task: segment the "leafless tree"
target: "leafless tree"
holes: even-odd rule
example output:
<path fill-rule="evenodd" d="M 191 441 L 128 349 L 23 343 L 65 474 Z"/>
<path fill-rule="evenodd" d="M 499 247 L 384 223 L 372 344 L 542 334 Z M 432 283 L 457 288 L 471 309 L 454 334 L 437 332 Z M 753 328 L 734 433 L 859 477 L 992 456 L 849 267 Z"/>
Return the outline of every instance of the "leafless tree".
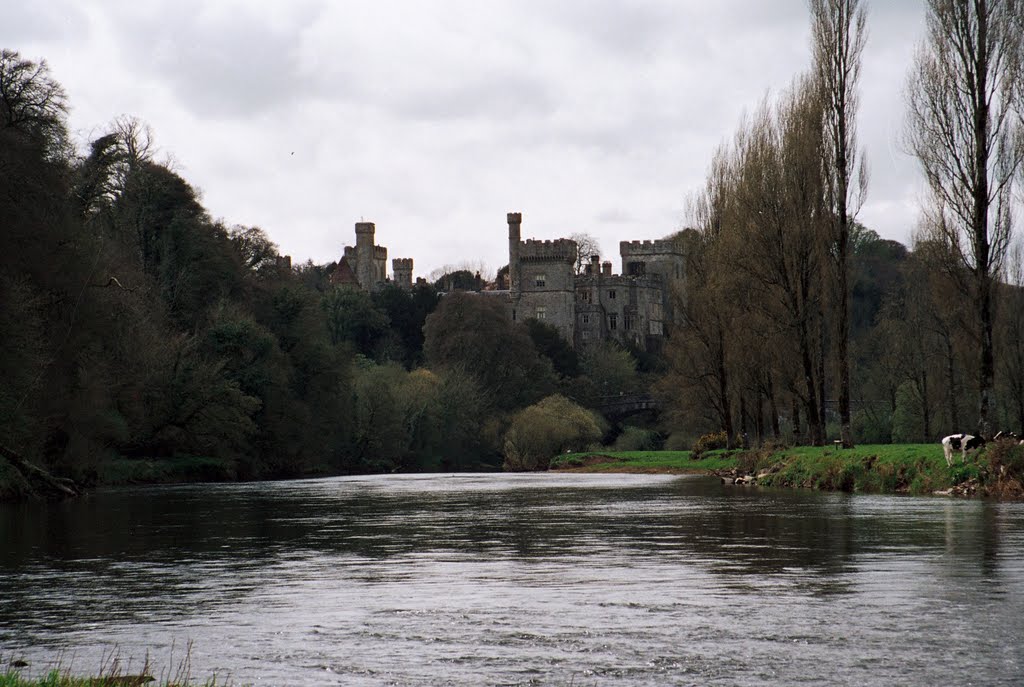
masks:
<path fill-rule="evenodd" d="M 958 264 L 949 271 L 966 273 L 964 295 L 969 298 L 975 316 L 979 355 L 977 431 L 984 436 L 991 436 L 994 379 L 993 312 L 996 278 L 1011 239 L 1013 187 L 1024 163 L 1024 126 L 1024 0 L 927 0 L 927 36 L 917 52 L 907 87 L 908 112 L 907 143 L 919 161 L 932 194 L 935 233 L 946 243 Z"/>
<path fill-rule="evenodd" d="M 592 256 L 601 256 L 601 251 L 599 243 L 595 236 L 585 232 L 576 232 L 571 234 L 568 238 L 576 242 L 577 246 L 577 256 L 574 266 L 576 274 L 581 274 L 584 270 L 584 266 L 590 263 Z"/>
<path fill-rule="evenodd" d="M 51 159 L 69 157 L 71 148 L 68 139 L 65 122 L 68 111 L 67 98 L 63 87 L 51 77 L 46 60 L 35 62 L 22 58 L 17 51 L 2 49 L 0 53 L 0 131 L 10 130 L 17 131 L 42 145 Z"/>
<path fill-rule="evenodd" d="M 822 168 L 827 212 L 823 219 L 828 229 L 826 236 L 834 274 L 835 326 L 834 362 L 838 384 L 841 437 L 844 447 L 853 446 L 850 405 L 848 248 L 851 226 L 866 193 L 867 175 L 863 156 L 857 156 L 856 115 L 858 107 L 857 83 L 859 79 L 862 53 L 866 40 L 866 12 L 860 0 L 809 0 L 812 23 L 812 45 L 816 83 L 821 104 L 823 134 L 822 147 Z"/>
<path fill-rule="evenodd" d="M 677 416 L 681 425 L 694 429 L 693 418 L 702 418 L 707 424 L 699 429 L 724 429 L 730 443 L 734 438 L 732 401 L 731 348 L 736 339 L 731 335 L 729 302 L 723 297 L 724 279 L 729 270 L 723 268 L 721 249 L 722 222 L 733 191 L 731 151 L 723 146 L 714 155 L 705 188 L 690 201 L 691 222 L 698 232 L 687 253 L 688 292 L 674 291 L 675 307 L 681 325 L 669 341 L 666 352 L 671 368 L 659 388 L 671 415 Z"/>
<path fill-rule="evenodd" d="M 1006 274 L 1007 282 L 1005 287 L 1008 291 L 999 321 L 997 344 L 1002 344 L 999 359 L 1000 380 L 1004 389 L 1003 394 L 1008 406 L 1008 419 L 1012 420 L 1011 425 L 1015 431 L 1024 430 L 1024 241 L 1017 241 L 1013 247 Z"/>
<path fill-rule="evenodd" d="M 735 273 L 749 279 L 760 291 L 751 304 L 760 309 L 765 323 L 788 335 L 784 339 L 794 344 L 794 356 L 779 354 L 787 362 L 795 356 L 796 364 L 788 367 L 792 391 L 798 395 L 804 408 L 811 442 L 820 446 L 824 438 L 814 357 L 819 345 L 821 243 L 815 229 L 823 212 L 820 168 L 822 140 L 820 105 L 812 82 L 799 78 L 774 107 L 766 102 L 736 140 L 738 179 L 735 200 L 726 227 Z"/>

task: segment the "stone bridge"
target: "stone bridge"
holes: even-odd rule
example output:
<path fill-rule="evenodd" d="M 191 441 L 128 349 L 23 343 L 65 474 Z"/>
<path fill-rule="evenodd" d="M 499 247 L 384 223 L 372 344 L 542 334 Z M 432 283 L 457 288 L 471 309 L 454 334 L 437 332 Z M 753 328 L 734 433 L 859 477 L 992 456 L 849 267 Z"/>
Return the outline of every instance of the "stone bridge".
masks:
<path fill-rule="evenodd" d="M 623 418 L 632 415 L 645 412 L 656 412 L 660 410 L 660 405 L 650 394 L 622 394 L 601 397 L 598 409 L 604 416 L 610 419 Z"/>

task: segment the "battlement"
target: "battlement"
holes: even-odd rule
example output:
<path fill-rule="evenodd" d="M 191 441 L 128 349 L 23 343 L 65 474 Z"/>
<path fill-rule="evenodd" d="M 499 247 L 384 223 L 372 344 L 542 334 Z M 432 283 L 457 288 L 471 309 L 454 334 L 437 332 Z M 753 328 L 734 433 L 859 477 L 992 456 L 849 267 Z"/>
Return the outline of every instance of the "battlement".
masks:
<path fill-rule="evenodd" d="M 396 258 L 392 260 L 392 265 L 393 271 L 412 271 L 414 262 L 412 258 Z"/>
<path fill-rule="evenodd" d="M 541 240 L 530 239 L 519 244 L 519 259 L 524 261 L 537 262 L 562 262 L 575 263 L 578 248 L 576 242 L 569 239 Z"/>
<path fill-rule="evenodd" d="M 366 234 L 373 235 L 375 232 L 375 224 L 372 222 L 357 222 L 355 225 L 355 232 L 357 235 L 362 234 Z"/>
<path fill-rule="evenodd" d="M 373 246 L 373 256 L 375 260 L 380 260 L 387 261 L 387 248 L 380 246 Z"/>
<path fill-rule="evenodd" d="M 519 212 L 508 212 L 507 215 L 507 224 L 522 224 L 522 214 Z"/>
<path fill-rule="evenodd" d="M 676 241 L 662 239 L 660 240 L 628 241 L 620 241 L 620 255 L 623 257 L 644 256 L 665 255 L 683 255 L 682 248 Z"/>

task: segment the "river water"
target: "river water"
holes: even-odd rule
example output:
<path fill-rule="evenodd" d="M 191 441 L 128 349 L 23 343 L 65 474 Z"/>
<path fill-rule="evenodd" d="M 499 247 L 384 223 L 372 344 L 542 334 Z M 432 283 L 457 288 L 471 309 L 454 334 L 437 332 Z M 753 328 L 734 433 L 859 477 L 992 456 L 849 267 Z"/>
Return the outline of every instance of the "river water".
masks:
<path fill-rule="evenodd" d="M 56 663 L 77 673 L 94 673 L 114 655 L 131 671 L 149 654 L 156 673 L 174 676 L 188 650 L 191 676 L 239 685 L 844 685 L 1020 685 L 1024 679 L 1024 504 L 727 488 L 707 478 L 642 475 L 535 474 L 395 476 L 105 490 L 78 501 L 54 505 L 0 506 L 0 662 L 23 658 L 32 676 Z"/>

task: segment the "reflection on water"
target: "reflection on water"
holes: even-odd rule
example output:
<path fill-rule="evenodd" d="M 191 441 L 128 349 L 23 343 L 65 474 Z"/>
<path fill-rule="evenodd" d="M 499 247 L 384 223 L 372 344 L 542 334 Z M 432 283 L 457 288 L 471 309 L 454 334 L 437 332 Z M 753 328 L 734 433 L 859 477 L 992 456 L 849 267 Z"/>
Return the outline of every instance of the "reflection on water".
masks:
<path fill-rule="evenodd" d="M 629 475 L 437 475 L 370 477 L 275 483 L 111 490 L 71 504 L 0 507 L 0 657 L 24 656 L 40 671 L 59 653 L 82 671 L 93 670 L 111 648 L 140 659 L 149 651 L 159 664 L 191 640 L 194 675 L 223 674 L 237 684 L 576 684 L 1017 684 L 1024 671 L 1024 506 L 1013 504 L 726 488 L 708 479 Z"/>

